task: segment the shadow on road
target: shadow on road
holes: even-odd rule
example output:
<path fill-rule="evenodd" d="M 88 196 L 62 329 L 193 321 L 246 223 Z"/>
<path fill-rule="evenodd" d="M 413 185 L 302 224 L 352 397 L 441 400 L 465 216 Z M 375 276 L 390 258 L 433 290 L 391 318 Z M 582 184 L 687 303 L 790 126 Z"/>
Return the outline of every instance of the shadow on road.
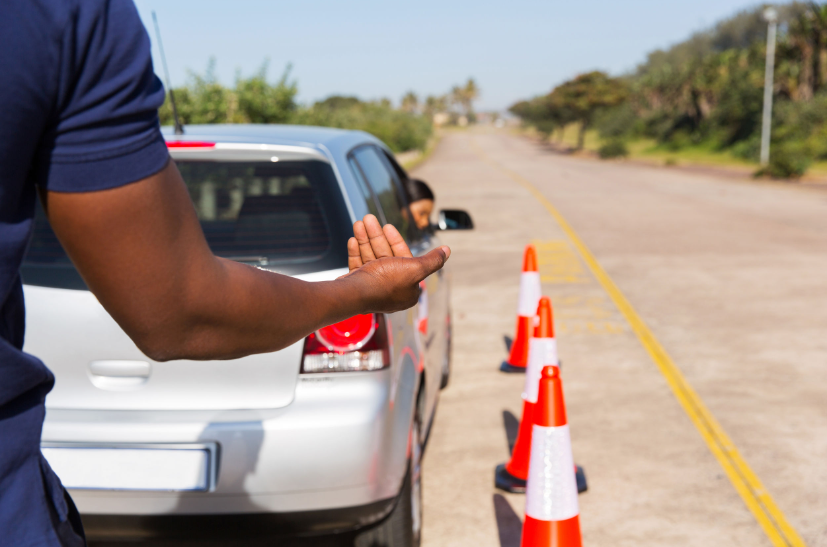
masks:
<path fill-rule="evenodd" d="M 277 537 L 266 539 L 251 540 L 247 539 L 231 540 L 154 540 L 113 542 L 115 541 L 89 541 L 89 547 L 275 547 L 342 547 L 354 545 L 352 535 L 345 535 L 341 536 L 324 536 L 300 538 L 291 538 Z"/>
<path fill-rule="evenodd" d="M 510 336 L 504 335 L 503 337 L 506 348 L 506 353 L 510 353 L 513 342 L 512 338 Z"/>
<path fill-rule="evenodd" d="M 512 508 L 507 499 L 502 494 L 493 494 L 493 502 L 499 537 L 500 547 L 519 547 L 521 538 L 522 527 L 522 523 L 519 517 Z"/>
<path fill-rule="evenodd" d="M 506 433 L 506 437 L 509 449 L 509 454 L 513 453 L 513 448 L 517 438 L 520 423 L 516 416 L 511 412 L 505 409 L 502 414 L 503 418 L 504 428 Z"/>

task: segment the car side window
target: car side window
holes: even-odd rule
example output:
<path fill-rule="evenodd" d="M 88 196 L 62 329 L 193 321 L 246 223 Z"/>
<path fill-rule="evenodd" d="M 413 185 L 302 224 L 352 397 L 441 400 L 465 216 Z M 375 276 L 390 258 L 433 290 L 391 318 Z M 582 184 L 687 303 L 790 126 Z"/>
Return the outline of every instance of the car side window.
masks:
<path fill-rule="evenodd" d="M 405 182 L 409 177 L 402 167 L 397 162 L 393 155 L 384 150 L 381 150 L 383 158 L 391 168 L 393 173 L 396 175 L 396 179 L 399 181 L 407 202 L 410 203 L 410 198 L 405 188 Z"/>
<path fill-rule="evenodd" d="M 357 182 L 360 191 L 365 199 L 369 213 L 377 217 L 382 222 L 386 221 L 379 211 L 376 198 L 365 179 L 363 174 L 356 162 L 355 158 L 351 156 L 348 159 L 353 175 Z"/>
<path fill-rule="evenodd" d="M 407 205 L 411 201 L 408 193 L 406 184 L 409 179 L 408 175 L 396 160 L 392 154 L 383 149 L 379 149 L 382 158 L 398 183 L 397 188 L 399 188 L 404 197 L 404 201 Z M 419 241 L 426 235 L 426 232 L 421 231 L 412 221 L 407 228 L 410 230 L 409 236 L 412 243 Z M 407 218 L 411 218 L 411 216 L 402 214 Z"/>
<path fill-rule="evenodd" d="M 355 150 L 352 155 L 365 178 L 377 197 L 386 222 L 393 225 L 405 239 L 409 239 L 409 223 L 403 211 L 408 207 L 399 194 L 395 175 L 379 155 L 377 149 L 372 146 L 364 146 Z"/>

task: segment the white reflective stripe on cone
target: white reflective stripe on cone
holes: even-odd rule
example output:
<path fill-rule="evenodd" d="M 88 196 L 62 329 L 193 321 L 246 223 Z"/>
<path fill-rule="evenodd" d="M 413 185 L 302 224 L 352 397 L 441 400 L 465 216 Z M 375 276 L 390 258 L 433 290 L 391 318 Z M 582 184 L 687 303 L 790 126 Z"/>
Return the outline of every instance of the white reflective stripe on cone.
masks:
<path fill-rule="evenodd" d="M 537 403 L 539 382 L 543 367 L 549 365 L 557 365 L 558 363 L 556 340 L 553 338 L 533 338 L 529 340 L 529 350 L 524 389 L 522 394 L 522 398 L 527 401 L 533 403 Z"/>
<path fill-rule="evenodd" d="M 578 497 L 571 447 L 570 436 L 568 425 L 556 427 L 546 427 L 533 425 L 532 442 L 526 493 L 526 514 L 537 520 L 548 521 L 560 521 L 570 519 L 579 514 Z"/>
<path fill-rule="evenodd" d="M 519 300 L 518 309 L 518 315 L 525 317 L 535 317 L 541 296 L 541 285 L 539 272 L 523 272 L 521 275 Z"/>

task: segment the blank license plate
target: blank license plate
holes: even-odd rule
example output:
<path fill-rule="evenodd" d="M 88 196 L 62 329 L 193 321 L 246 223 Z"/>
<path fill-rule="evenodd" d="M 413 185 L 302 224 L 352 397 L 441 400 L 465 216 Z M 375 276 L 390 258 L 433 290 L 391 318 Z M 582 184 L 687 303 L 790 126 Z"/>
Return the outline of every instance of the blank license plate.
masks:
<path fill-rule="evenodd" d="M 189 448 L 164 449 L 160 448 L 110 447 L 53 447 L 43 446 L 42 453 L 65 487 L 71 489 L 169 491 L 207 491 L 210 487 L 210 473 L 211 454 L 209 448 L 201 446 Z"/>

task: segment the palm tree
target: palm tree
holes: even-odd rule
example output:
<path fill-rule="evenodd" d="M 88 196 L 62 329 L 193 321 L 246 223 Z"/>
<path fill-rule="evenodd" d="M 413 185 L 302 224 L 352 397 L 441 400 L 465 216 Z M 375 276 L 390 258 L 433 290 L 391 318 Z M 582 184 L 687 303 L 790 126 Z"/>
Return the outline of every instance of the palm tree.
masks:
<path fill-rule="evenodd" d="M 453 86 L 449 94 L 449 102 L 453 111 L 457 107 L 461 108 L 465 105 L 464 89 L 459 86 Z"/>
<path fill-rule="evenodd" d="M 426 98 L 423 109 L 424 113 L 430 117 L 437 113 L 444 112 L 447 110 L 447 100 L 445 96 L 435 96 L 431 95 Z"/>
<path fill-rule="evenodd" d="M 402 97 L 401 104 L 401 110 L 413 114 L 418 112 L 419 108 L 419 100 L 417 95 L 413 91 L 409 91 Z"/>
<path fill-rule="evenodd" d="M 463 89 L 463 94 L 465 101 L 464 105 L 466 110 L 466 114 L 471 115 L 473 114 L 473 102 L 479 98 L 480 92 L 479 88 L 473 78 L 469 78 Z"/>

